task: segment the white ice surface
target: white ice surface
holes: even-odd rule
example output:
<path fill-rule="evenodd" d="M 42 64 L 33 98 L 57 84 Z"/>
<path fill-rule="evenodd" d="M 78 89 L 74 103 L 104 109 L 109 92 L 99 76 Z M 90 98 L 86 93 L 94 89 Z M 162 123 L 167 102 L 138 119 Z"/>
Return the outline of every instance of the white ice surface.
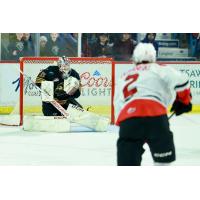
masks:
<path fill-rule="evenodd" d="M 102 165 L 107 166 L 116 166 L 116 143 L 118 136 L 118 128 L 115 126 L 110 126 L 108 132 L 99 133 L 87 132 L 90 130 L 82 127 L 73 127 L 73 133 L 53 133 L 31 132 L 25 132 L 19 127 L 10 127 L 0 126 L 0 165 L 70 165 L 98 166 Z M 174 133 L 174 138 L 175 140 L 177 159 L 172 165 L 187 166 L 200 166 L 200 115 L 185 115 L 177 117 L 172 117 L 170 121 L 171 129 Z M 146 150 L 143 156 L 142 165 L 146 165 L 148 166 L 153 165 L 152 159 L 147 145 L 144 146 Z"/>

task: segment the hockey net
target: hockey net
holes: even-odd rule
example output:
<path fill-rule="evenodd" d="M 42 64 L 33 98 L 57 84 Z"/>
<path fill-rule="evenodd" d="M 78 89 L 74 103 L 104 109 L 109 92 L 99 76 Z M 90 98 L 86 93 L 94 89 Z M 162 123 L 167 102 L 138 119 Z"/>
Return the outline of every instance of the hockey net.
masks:
<path fill-rule="evenodd" d="M 81 95 L 77 100 L 85 109 L 89 108 L 90 111 L 108 117 L 113 121 L 113 108 L 112 101 L 113 95 L 112 84 L 114 65 L 112 59 L 108 58 L 70 58 L 71 64 L 71 68 L 75 69 L 80 75 L 82 88 Z M 1 116 L 0 119 L 0 123 L 6 125 L 22 125 L 23 123 L 24 116 L 34 115 L 38 116 L 42 116 L 42 108 L 41 93 L 38 89 L 32 82 L 33 81 L 35 82 L 36 77 L 40 71 L 46 68 L 51 65 L 56 65 L 57 63 L 58 57 L 21 57 L 18 71 L 22 70 L 21 71 L 20 76 L 20 83 L 19 100 L 14 107 L 13 111 L 9 115 Z"/>

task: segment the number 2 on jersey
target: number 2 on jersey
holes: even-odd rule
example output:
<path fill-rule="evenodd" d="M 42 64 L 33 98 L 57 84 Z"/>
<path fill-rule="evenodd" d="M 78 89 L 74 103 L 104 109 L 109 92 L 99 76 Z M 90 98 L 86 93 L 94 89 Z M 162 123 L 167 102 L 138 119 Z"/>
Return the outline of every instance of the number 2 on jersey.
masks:
<path fill-rule="evenodd" d="M 135 87 L 130 90 L 128 90 L 128 86 L 137 80 L 139 76 L 139 74 L 132 74 L 134 75 L 130 75 L 126 77 L 126 81 L 130 80 L 130 82 L 128 82 L 125 86 L 123 90 L 124 98 L 127 99 L 132 96 L 137 92 L 137 88 Z"/>

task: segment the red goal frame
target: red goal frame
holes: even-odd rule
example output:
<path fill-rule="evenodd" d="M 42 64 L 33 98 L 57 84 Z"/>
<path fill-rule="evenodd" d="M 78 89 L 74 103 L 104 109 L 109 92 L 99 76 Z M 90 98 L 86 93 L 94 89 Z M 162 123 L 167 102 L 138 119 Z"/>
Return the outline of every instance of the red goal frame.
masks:
<path fill-rule="evenodd" d="M 111 122 L 114 123 L 114 107 L 113 103 L 114 93 L 114 84 L 115 80 L 114 79 L 115 67 L 115 63 L 112 58 L 104 58 L 78 57 L 71 57 L 69 58 L 72 64 L 73 63 L 93 63 L 97 64 L 104 63 L 111 63 L 111 73 L 112 71 L 111 78 L 112 83 L 111 90 Z M 21 58 L 20 59 L 20 71 L 23 72 L 24 72 L 24 64 L 27 63 L 37 63 L 36 61 L 40 62 L 44 61 L 53 61 L 51 62 L 57 61 L 59 57 L 23 57 Z M 24 85 L 24 77 L 22 73 L 20 73 L 20 101 L 19 107 L 20 121 L 20 125 L 24 124 L 23 123 L 23 119 L 24 115 L 23 111 L 24 101 L 24 93 L 23 89 Z"/>

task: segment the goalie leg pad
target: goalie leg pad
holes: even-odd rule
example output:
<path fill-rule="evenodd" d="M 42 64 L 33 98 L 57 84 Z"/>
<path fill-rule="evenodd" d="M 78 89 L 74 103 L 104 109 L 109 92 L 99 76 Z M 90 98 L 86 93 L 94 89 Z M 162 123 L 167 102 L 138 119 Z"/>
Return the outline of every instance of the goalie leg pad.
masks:
<path fill-rule="evenodd" d="M 70 132 L 70 124 L 69 120 L 64 117 L 60 116 L 61 117 L 55 116 L 26 116 L 24 117 L 23 130 L 28 131 L 45 132 Z"/>
<path fill-rule="evenodd" d="M 99 118 L 99 120 L 97 122 L 96 127 L 96 131 L 101 132 L 106 132 L 110 123 L 110 120 L 107 118 L 101 117 L 103 118 Z"/>
<path fill-rule="evenodd" d="M 77 106 L 70 104 L 69 105 L 67 111 L 67 112 L 69 115 L 69 119 L 72 123 L 73 122 L 80 124 L 84 126 L 92 129 L 99 132 L 103 132 L 107 131 L 107 129 L 110 123 L 110 119 L 105 117 L 103 117 L 95 113 L 90 112 L 83 109 Z"/>

